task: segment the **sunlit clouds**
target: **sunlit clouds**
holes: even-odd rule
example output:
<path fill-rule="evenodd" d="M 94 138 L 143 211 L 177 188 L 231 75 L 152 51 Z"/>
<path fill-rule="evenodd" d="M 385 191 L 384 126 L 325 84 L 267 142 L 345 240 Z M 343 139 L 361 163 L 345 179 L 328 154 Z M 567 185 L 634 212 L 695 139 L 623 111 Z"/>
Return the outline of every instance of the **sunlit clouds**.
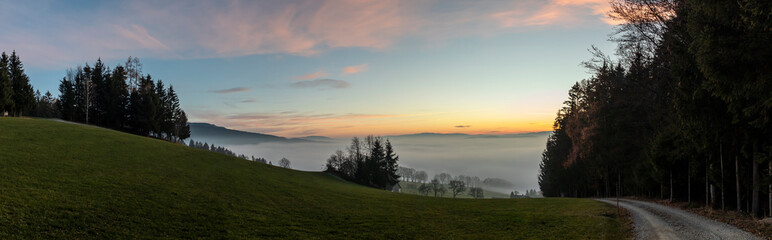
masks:
<path fill-rule="evenodd" d="M 58 96 L 58 83 L 68 69 L 101 58 L 111 69 L 130 56 L 139 57 L 144 65 L 144 72 L 174 87 L 191 122 L 208 122 L 231 128 L 287 136 L 317 135 L 346 137 L 373 134 L 385 135 L 424 132 L 483 134 L 501 134 L 549 130 L 570 85 L 588 75 L 577 65 L 587 58 L 586 48 L 598 44 L 602 48 L 613 23 L 606 15 L 610 6 L 605 0 L 421 1 L 402 0 L 386 1 L 369 0 L 219 1 L 158 1 L 141 0 L 88 2 L 70 1 L 0 1 L 0 51 L 18 51 L 36 88 Z"/>
<path fill-rule="evenodd" d="M 362 72 L 368 70 L 368 65 L 366 64 L 359 64 L 361 65 L 350 66 L 344 67 L 342 73 L 344 75 L 352 74 Z"/>
<path fill-rule="evenodd" d="M 169 50 L 169 47 L 162 43 L 157 39 L 150 35 L 144 27 L 132 24 L 126 27 L 117 25 L 113 25 L 113 27 L 119 36 L 123 37 L 130 41 L 134 41 L 140 47 L 148 49 L 154 49 Z"/>
<path fill-rule="evenodd" d="M 592 19 L 610 22 L 604 15 L 609 8 L 605 0 L 500 1 L 454 2 L 338 0 L 318 1 L 301 1 L 134 1 L 105 3 L 87 14 L 77 11 L 60 11 L 59 6 L 26 6 L 18 2 L 5 4 L 17 11 L 9 12 L 0 25 L 4 32 L 0 38 L 0 49 L 17 49 L 32 65 L 53 64 L 45 58 L 63 59 L 77 64 L 100 57 L 106 59 L 123 58 L 128 55 L 166 59 L 177 59 L 231 57 L 259 54 L 288 54 L 306 56 L 318 55 L 335 48 L 362 48 L 380 51 L 393 47 L 406 38 L 431 40 L 472 35 L 488 35 L 496 29 L 529 26 L 580 24 L 591 23 Z M 363 66 L 344 69 L 343 74 L 359 72 Z M 26 24 L 35 24 L 35 28 L 26 28 Z M 15 20 L 25 24 L 15 24 Z M 40 18 L 50 19 L 43 22 Z"/>
<path fill-rule="evenodd" d="M 586 16 L 594 16 L 606 23 L 614 25 L 620 23 L 606 16 L 611 9 L 611 7 L 608 0 L 550 0 L 535 4 L 529 4 L 525 2 L 517 2 L 515 7 L 509 10 L 493 13 L 491 16 L 499 22 L 501 26 L 507 28 L 527 26 L 552 25 L 568 25 L 585 24 L 586 22 L 581 20 Z"/>
<path fill-rule="evenodd" d="M 307 80 L 325 77 L 329 75 L 323 71 L 318 71 L 316 72 L 304 75 L 294 77 L 293 79 L 296 80 Z"/>

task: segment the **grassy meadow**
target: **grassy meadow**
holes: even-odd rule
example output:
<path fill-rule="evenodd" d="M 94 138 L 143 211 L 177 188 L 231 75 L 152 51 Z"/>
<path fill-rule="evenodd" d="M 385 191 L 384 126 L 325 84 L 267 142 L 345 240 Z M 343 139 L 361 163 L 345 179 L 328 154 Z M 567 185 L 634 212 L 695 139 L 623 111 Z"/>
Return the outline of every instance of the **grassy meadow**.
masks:
<path fill-rule="evenodd" d="M 305 172 L 279 168 L 167 142 L 106 129 L 41 119 L 17 118 L 0 118 L 0 239 L 33 238 L 105 238 L 112 239 L 135 238 L 190 238 L 327 239 L 331 238 L 374 239 L 388 238 L 449 239 L 614 239 L 627 238 L 629 230 L 622 219 L 615 217 L 615 207 L 588 199 L 460 199 L 438 198 L 388 192 L 352 184 L 319 172 Z"/>

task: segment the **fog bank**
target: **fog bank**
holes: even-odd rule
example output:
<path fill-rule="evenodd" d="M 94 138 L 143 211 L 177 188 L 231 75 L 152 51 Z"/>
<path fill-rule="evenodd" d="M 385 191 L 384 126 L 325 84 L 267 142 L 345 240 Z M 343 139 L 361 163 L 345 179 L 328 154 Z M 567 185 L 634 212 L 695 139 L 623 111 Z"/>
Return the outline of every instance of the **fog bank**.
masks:
<path fill-rule="evenodd" d="M 545 132 L 504 137 L 477 137 L 465 135 L 396 136 L 388 137 L 400 157 L 399 165 L 426 171 L 430 178 L 439 173 L 445 172 L 454 176 L 458 175 L 477 176 L 482 179 L 494 177 L 508 180 L 515 184 L 514 190 L 522 192 L 528 189 L 538 189 L 537 179 L 540 159 L 549 133 Z M 323 170 L 326 159 L 338 149 L 344 150 L 351 139 L 331 139 L 323 142 L 281 143 L 266 143 L 243 145 L 223 145 L 238 154 L 244 154 L 248 156 L 262 157 L 276 164 L 281 158 L 286 157 L 291 161 L 293 169 L 312 171 L 318 171 Z"/>

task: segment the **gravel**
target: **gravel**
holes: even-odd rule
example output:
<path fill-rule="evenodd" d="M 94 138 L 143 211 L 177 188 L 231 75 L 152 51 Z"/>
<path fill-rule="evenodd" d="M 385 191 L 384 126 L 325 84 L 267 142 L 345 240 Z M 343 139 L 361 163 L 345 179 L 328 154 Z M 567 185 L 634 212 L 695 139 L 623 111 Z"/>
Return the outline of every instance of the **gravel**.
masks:
<path fill-rule="evenodd" d="M 619 199 L 619 206 L 628 210 L 632 217 L 636 235 L 636 239 L 742 239 L 761 239 L 749 233 L 730 225 L 687 212 L 682 210 L 654 203 L 627 199 Z M 617 199 L 596 199 L 599 201 L 617 206 Z"/>

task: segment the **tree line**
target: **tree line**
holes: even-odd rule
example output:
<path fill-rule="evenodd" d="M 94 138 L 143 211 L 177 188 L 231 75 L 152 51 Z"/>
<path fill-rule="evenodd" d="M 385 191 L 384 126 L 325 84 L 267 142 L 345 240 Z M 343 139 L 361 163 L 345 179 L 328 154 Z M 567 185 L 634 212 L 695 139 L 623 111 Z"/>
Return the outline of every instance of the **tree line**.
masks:
<path fill-rule="evenodd" d="M 418 188 L 418 193 L 427 196 L 431 193 L 433 193 L 434 197 L 444 197 L 444 194 L 449 191 L 453 198 L 464 192 L 468 189 L 468 195 L 475 199 L 479 199 L 484 198 L 484 191 L 482 187 L 468 187 L 463 180 L 450 180 L 447 187 L 436 178 L 428 183 L 422 183 Z"/>
<path fill-rule="evenodd" d="M 356 137 L 352 138 L 350 145 L 347 147 L 346 152 L 339 150 L 329 157 L 326 162 L 326 171 L 337 175 L 343 178 L 360 184 L 383 189 L 389 189 L 399 182 L 400 177 L 397 173 L 399 156 L 395 152 L 389 140 L 370 135 L 362 139 Z"/>
<path fill-rule="evenodd" d="M 488 178 L 482 179 L 476 176 L 459 175 L 455 176 L 445 172 L 433 175 L 432 180 L 436 179 L 441 184 L 449 184 L 453 180 L 463 181 L 466 186 L 483 186 L 503 188 L 510 188 L 514 187 L 514 184 L 504 179 L 496 178 Z M 424 171 L 420 171 L 413 168 L 400 166 L 397 171 L 397 173 L 402 181 L 425 183 L 429 182 L 428 174 Z"/>
<path fill-rule="evenodd" d="M 714 208 L 724 209 L 729 208 L 759 216 L 772 212 L 772 100 L 772 69 L 768 65 L 772 55 L 772 21 L 769 17 L 772 6 L 765 1 L 614 0 L 610 17 L 626 22 L 618 27 L 612 39 L 618 43 L 616 60 L 593 48 L 593 58 L 585 64 L 593 75 L 573 85 L 563 106 L 558 113 L 540 165 L 539 184 L 544 196 L 601 197 L 636 195 L 677 201 L 698 202 Z M 759 203 L 769 201 L 768 207 Z"/>
<path fill-rule="evenodd" d="M 473 176 L 457 175 L 455 177 L 448 173 L 444 173 L 435 174 L 431 181 L 427 181 L 428 174 L 424 171 L 419 171 L 413 168 L 399 166 L 397 173 L 403 181 L 417 183 L 421 183 L 417 188 L 419 194 L 427 196 L 432 193 L 434 197 L 444 197 L 445 194 L 451 194 L 453 198 L 466 191 L 472 198 L 484 198 L 483 186 L 499 188 L 511 188 L 515 185 L 506 180 L 498 178 L 486 178 L 482 181 L 479 177 Z"/>
<path fill-rule="evenodd" d="M 129 58 L 125 65 L 119 65 L 110 70 L 99 58 L 92 68 L 87 62 L 86 66 L 68 70 L 66 75 L 59 83 L 60 96 L 55 97 L 49 92 L 43 94 L 33 89 L 25 72 L 19 56 L 14 51 L 9 57 L 4 51 L 0 56 L 0 116 L 28 116 L 50 118 L 60 118 L 65 120 L 95 125 L 133 133 L 145 136 L 152 136 L 170 141 L 178 142 L 191 136 L 185 112 L 181 109 L 178 97 L 172 86 L 165 88 L 162 81 L 154 81 L 150 75 L 142 75 L 141 68 L 138 58 Z"/>
<path fill-rule="evenodd" d="M 428 179 L 428 174 L 424 171 L 419 171 L 413 168 L 403 167 L 404 166 L 399 166 L 397 171 L 397 175 L 399 175 L 401 180 L 403 181 L 414 182 L 426 182 Z"/>
<path fill-rule="evenodd" d="M 195 141 L 191 139 L 188 144 L 189 147 L 191 147 L 210 151 L 223 154 L 230 156 L 241 158 L 255 162 L 266 164 L 273 165 L 271 162 L 262 157 L 248 156 L 242 154 L 238 154 L 223 146 L 217 146 L 214 144 L 210 144 L 206 142 Z M 286 158 L 282 158 L 279 162 L 279 167 L 290 168 L 291 161 Z"/>
<path fill-rule="evenodd" d="M 185 112 L 181 109 L 178 97 L 172 85 L 166 88 L 161 80 L 155 80 L 148 74 L 144 76 L 138 58 L 129 58 L 124 65 L 118 65 L 111 69 L 99 59 L 95 62 L 93 67 L 86 63 L 85 68 L 80 66 L 68 70 L 66 76 L 60 80 L 58 105 L 62 119 L 70 121 L 92 124 L 145 136 L 150 136 L 170 141 L 179 142 L 190 136 L 190 130 Z"/>

